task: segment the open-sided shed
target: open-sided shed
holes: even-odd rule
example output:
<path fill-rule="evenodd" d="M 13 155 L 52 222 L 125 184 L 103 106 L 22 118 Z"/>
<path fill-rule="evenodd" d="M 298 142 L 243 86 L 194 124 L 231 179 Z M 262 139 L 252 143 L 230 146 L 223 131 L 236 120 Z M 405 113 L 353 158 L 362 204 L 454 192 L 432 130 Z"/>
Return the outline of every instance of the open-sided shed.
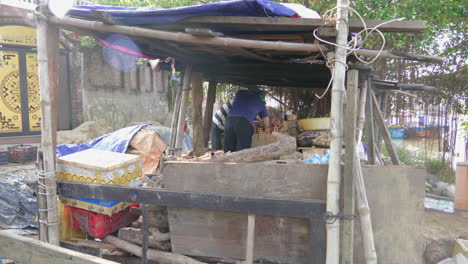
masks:
<path fill-rule="evenodd" d="M 363 118 L 364 104 L 358 105 L 358 87 L 362 101 L 366 98 L 364 90 L 367 89 L 368 118 L 373 112 L 391 153 L 392 144 L 384 125 L 376 98 L 372 90 L 369 68 L 350 67 L 347 80 L 345 122 L 346 137 L 344 141 L 346 149 L 342 191 L 342 205 L 340 205 L 341 157 L 345 85 L 346 57 L 345 45 L 349 36 L 348 30 L 355 31 L 380 25 L 379 30 L 390 32 L 421 32 L 424 28 L 424 22 L 398 21 L 365 21 L 366 27 L 358 20 L 348 20 L 348 1 L 338 0 L 338 16 L 330 22 L 321 19 L 297 18 L 294 11 L 279 4 L 257 0 L 246 0 L 206 4 L 204 9 L 199 6 L 172 10 L 144 10 L 104 7 L 75 7 L 63 18 L 52 16 L 43 5 L 36 11 L 42 117 L 42 158 L 40 180 L 43 191 L 39 197 L 40 209 L 41 239 L 58 245 L 56 202 L 55 160 L 57 63 L 59 29 L 63 28 L 96 37 L 106 45 L 125 53 L 159 61 L 161 68 L 169 69 L 174 68 L 184 73 L 184 80 L 177 95 L 170 147 L 176 154 L 180 148 L 183 123 L 191 82 L 194 123 L 195 153 L 202 150 L 204 143 L 201 108 L 202 80 L 248 85 L 267 85 L 308 88 L 326 88 L 333 77 L 331 112 L 332 127 L 331 160 L 328 168 L 327 195 L 314 194 L 313 201 L 310 196 L 272 197 L 240 190 L 234 193 L 218 192 L 206 193 L 204 189 L 187 186 L 181 191 L 182 183 L 172 190 L 152 190 L 135 188 L 91 185 L 60 182 L 61 193 L 79 197 L 161 204 L 165 206 L 211 210 L 249 214 L 246 241 L 246 260 L 252 264 L 254 253 L 254 240 L 255 214 L 308 219 L 309 250 L 300 252 L 307 255 L 286 261 L 316 263 L 338 263 L 341 254 L 345 263 L 352 263 L 353 257 L 355 190 L 360 215 L 369 215 L 363 171 L 356 157 L 356 137 L 361 140 L 362 130 L 357 123 L 357 117 Z M 441 58 L 381 50 L 356 49 L 352 53 L 358 56 L 372 57 L 376 56 L 435 62 Z M 364 260 L 368 263 L 377 263 L 370 218 L 364 218 L 360 225 L 363 230 Z M 105 42 L 107 33 L 119 33 L 131 37 L 140 48 L 138 52 Z M 417 196 L 406 209 L 412 210 L 418 206 Z M 340 252 L 340 222 L 343 223 L 342 243 Z M 146 248 L 144 243 L 142 256 L 146 262 Z M 398 156 L 392 155 L 392 161 L 398 165 Z M 337 42 L 337 48 L 323 43 Z M 216 171 L 206 171 L 208 175 L 216 176 Z M 308 181 L 307 175 L 301 173 L 301 179 Z M 402 256 L 396 261 L 412 259 Z M 404 189 L 405 194 L 410 194 L 410 189 Z M 394 173 L 405 168 L 395 168 Z M 226 12 L 231 8 L 237 12 Z M 319 181 L 325 180 L 322 174 Z M 307 168 L 301 168 L 307 174 Z"/>

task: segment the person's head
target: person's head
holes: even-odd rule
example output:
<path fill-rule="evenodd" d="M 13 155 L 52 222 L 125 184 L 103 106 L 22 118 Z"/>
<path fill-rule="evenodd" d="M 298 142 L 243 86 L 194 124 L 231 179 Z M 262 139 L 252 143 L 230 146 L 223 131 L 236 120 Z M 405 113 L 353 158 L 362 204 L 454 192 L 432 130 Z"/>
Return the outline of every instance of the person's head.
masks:
<path fill-rule="evenodd" d="M 257 93 L 263 103 L 266 103 L 266 99 L 265 98 L 266 96 L 264 91 L 259 89 L 257 89 L 256 93 Z"/>

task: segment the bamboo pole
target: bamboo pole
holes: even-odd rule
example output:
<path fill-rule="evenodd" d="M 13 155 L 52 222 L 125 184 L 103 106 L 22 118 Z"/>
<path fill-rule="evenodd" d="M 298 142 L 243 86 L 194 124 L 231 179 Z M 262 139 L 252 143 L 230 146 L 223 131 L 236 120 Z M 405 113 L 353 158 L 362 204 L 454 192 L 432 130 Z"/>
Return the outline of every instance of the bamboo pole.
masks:
<path fill-rule="evenodd" d="M 47 219 L 40 219 L 47 227 L 47 242 L 55 245 L 59 245 L 59 237 L 57 205 L 55 165 L 56 149 L 57 115 L 57 100 L 58 72 L 59 40 L 59 29 L 57 25 L 50 24 L 44 19 L 37 17 L 37 27 L 38 69 L 41 104 L 41 147 L 43 154 L 43 171 L 39 176 L 44 184 L 45 195 L 47 208 L 46 210 Z M 37 198 L 44 199 L 42 195 Z"/>
<path fill-rule="evenodd" d="M 356 169 L 354 170 L 355 174 L 354 176 L 356 181 L 356 193 L 357 209 L 359 213 L 364 253 L 365 263 L 368 264 L 377 264 L 377 256 L 375 248 L 373 232 L 370 210 L 367 197 L 363 176 L 362 167 L 359 158 L 359 153 L 356 147 L 355 163 Z"/>
<path fill-rule="evenodd" d="M 200 156 L 205 154 L 204 140 L 203 129 L 202 104 L 203 98 L 203 81 L 200 73 L 196 72 L 193 72 L 191 77 L 192 91 L 192 113 L 193 135 L 193 148 L 195 156 Z"/>
<path fill-rule="evenodd" d="M 182 42 L 200 44 L 228 47 L 232 47 L 254 49 L 288 51 L 303 52 L 320 52 L 320 47 L 323 52 L 331 51 L 328 47 L 324 45 L 313 44 L 307 43 L 295 43 L 276 41 L 268 41 L 240 39 L 225 37 L 201 37 L 190 34 L 179 32 L 170 32 L 158 30 L 118 25 L 107 25 L 101 22 L 72 18 L 68 17 L 62 18 L 52 17 L 48 19 L 51 23 L 106 32 L 111 32 L 124 34 L 132 36 L 136 36 L 152 38 Z M 379 55 L 382 58 L 392 58 L 419 61 L 441 63 L 445 58 L 384 50 L 379 54 L 379 50 L 360 49 L 354 52 L 357 55 L 372 57 Z M 338 28 L 338 22 L 336 27 Z"/>
<path fill-rule="evenodd" d="M 48 241 L 47 237 L 48 237 L 47 231 L 48 227 L 46 223 L 47 223 L 47 201 L 45 179 L 42 177 L 38 177 L 37 197 L 38 211 L 39 233 L 39 239 L 44 242 Z M 37 164 L 38 162 L 38 171 L 44 171 L 43 153 L 41 149 L 38 153 Z"/>
<path fill-rule="evenodd" d="M 204 119 L 203 123 L 204 137 L 204 146 L 208 148 L 208 143 L 210 138 L 210 134 L 213 115 L 213 108 L 216 98 L 217 81 L 212 79 L 209 83 L 207 94 L 207 98 L 205 108 Z"/>
<path fill-rule="evenodd" d="M 182 152 L 183 138 L 184 133 L 183 128 L 184 128 L 187 105 L 188 96 L 190 91 L 190 82 L 191 78 L 192 66 L 191 65 L 187 65 L 184 72 L 183 86 L 182 90 L 180 106 L 178 112 L 178 120 L 175 149 L 175 154 L 176 156 L 180 156 Z"/>
<path fill-rule="evenodd" d="M 345 215 L 354 215 L 355 211 L 355 188 L 354 177 L 356 149 L 356 115 L 358 79 L 359 74 L 358 70 L 353 69 L 353 70 L 348 71 L 347 86 L 346 98 L 347 98 L 345 115 L 344 128 L 346 132 L 345 137 L 345 149 L 344 182 L 344 199 L 344 207 L 343 211 Z M 351 218 L 343 220 L 342 258 L 342 264 L 352 264 L 353 262 L 354 240 L 353 242 L 354 234 L 354 219 Z"/>
<path fill-rule="evenodd" d="M 355 148 L 356 154 L 354 158 L 355 162 L 354 178 L 355 180 L 356 196 L 357 208 L 360 218 L 361 231 L 363 243 L 365 263 L 368 264 L 377 264 L 377 256 L 374 243 L 372 223 L 371 218 L 366 191 L 364 183 L 362 168 L 359 155 L 359 150 L 358 146 L 360 145 L 362 138 L 362 134 L 365 118 L 365 109 L 366 103 L 368 82 L 365 78 L 361 83 L 361 90 L 359 107 L 360 107 L 358 120 L 357 139 L 356 143 L 357 147 Z"/>
<path fill-rule="evenodd" d="M 345 91 L 346 57 L 346 51 L 343 47 L 347 46 L 348 28 L 348 14 L 349 0 L 338 0 L 337 3 L 338 8 L 336 21 L 337 37 L 337 46 L 335 50 L 334 77 L 332 89 L 331 115 L 331 123 L 330 160 L 328 168 L 327 194 L 326 211 L 335 215 L 339 214 L 339 197 L 340 189 L 341 167 L 342 136 L 343 124 L 343 107 Z M 327 231 L 326 264 L 338 264 L 340 257 L 340 221 L 336 221 L 326 225 Z"/>
<path fill-rule="evenodd" d="M 205 37 L 195 36 L 191 34 L 179 32 L 173 32 L 119 25 L 107 25 L 101 22 L 84 20 L 80 19 L 67 17 L 63 18 L 51 17 L 50 20 L 51 23 L 88 29 L 99 31 L 110 32 L 125 34 L 131 36 L 136 36 L 181 42 L 220 46 L 227 47 L 236 47 L 253 49 L 272 50 L 294 51 L 311 52 L 321 52 L 318 44 L 291 43 L 278 41 L 268 41 L 250 40 L 225 37 Z M 322 51 L 327 51 L 328 49 L 325 45 L 321 45 Z"/>
<path fill-rule="evenodd" d="M 381 114 L 376 97 L 372 91 L 370 91 L 371 100 L 373 105 L 374 116 L 377 124 L 379 126 L 388 151 L 392 161 L 394 165 L 400 165 L 400 161 L 394 145 L 390 135 L 385 125 L 385 122 Z"/>

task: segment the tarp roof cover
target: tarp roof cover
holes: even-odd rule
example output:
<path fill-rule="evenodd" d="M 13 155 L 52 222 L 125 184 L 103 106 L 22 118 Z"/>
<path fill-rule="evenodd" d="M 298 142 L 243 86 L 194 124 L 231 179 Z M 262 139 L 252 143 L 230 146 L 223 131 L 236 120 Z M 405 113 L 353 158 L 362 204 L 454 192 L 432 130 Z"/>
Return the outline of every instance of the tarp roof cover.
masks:
<path fill-rule="evenodd" d="M 232 1 L 226 1 L 210 3 L 199 5 L 174 8 L 169 9 L 153 8 L 122 7 L 112 6 L 78 6 L 69 11 L 69 15 L 85 18 L 90 16 L 90 10 L 95 10 L 102 11 L 111 15 L 116 19 L 126 24 L 133 25 L 172 23 L 191 17 L 204 16 L 243 16 L 266 17 L 276 17 L 280 16 L 289 17 L 293 17 L 297 16 L 295 11 L 279 3 L 265 0 L 236 0 Z"/>

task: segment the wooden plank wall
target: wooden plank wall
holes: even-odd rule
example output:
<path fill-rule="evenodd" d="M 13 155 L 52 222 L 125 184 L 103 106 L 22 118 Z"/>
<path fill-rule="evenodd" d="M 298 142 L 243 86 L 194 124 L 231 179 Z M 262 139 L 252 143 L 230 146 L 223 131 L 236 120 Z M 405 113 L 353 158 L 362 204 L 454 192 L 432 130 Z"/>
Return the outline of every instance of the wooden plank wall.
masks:
<path fill-rule="evenodd" d="M 326 185 L 327 165 L 291 164 L 238 164 L 171 162 L 164 170 L 166 188 L 170 190 L 230 194 L 274 198 L 297 198 L 326 200 Z M 423 239 L 420 225 L 423 218 L 423 207 L 425 170 L 402 166 L 393 166 L 381 167 L 364 167 L 364 174 L 374 226 L 377 252 L 381 263 L 422 263 Z M 176 208 L 170 208 L 169 219 L 172 244 L 174 252 L 191 255 L 212 256 L 241 259 L 245 257 L 245 245 L 247 230 L 247 215 Z M 308 221 L 303 219 L 263 216 L 256 216 L 254 259 L 264 258 L 282 263 L 292 263 L 296 264 L 307 263 L 308 253 Z M 355 223 L 355 263 L 363 263 L 360 235 L 359 223 Z"/>

